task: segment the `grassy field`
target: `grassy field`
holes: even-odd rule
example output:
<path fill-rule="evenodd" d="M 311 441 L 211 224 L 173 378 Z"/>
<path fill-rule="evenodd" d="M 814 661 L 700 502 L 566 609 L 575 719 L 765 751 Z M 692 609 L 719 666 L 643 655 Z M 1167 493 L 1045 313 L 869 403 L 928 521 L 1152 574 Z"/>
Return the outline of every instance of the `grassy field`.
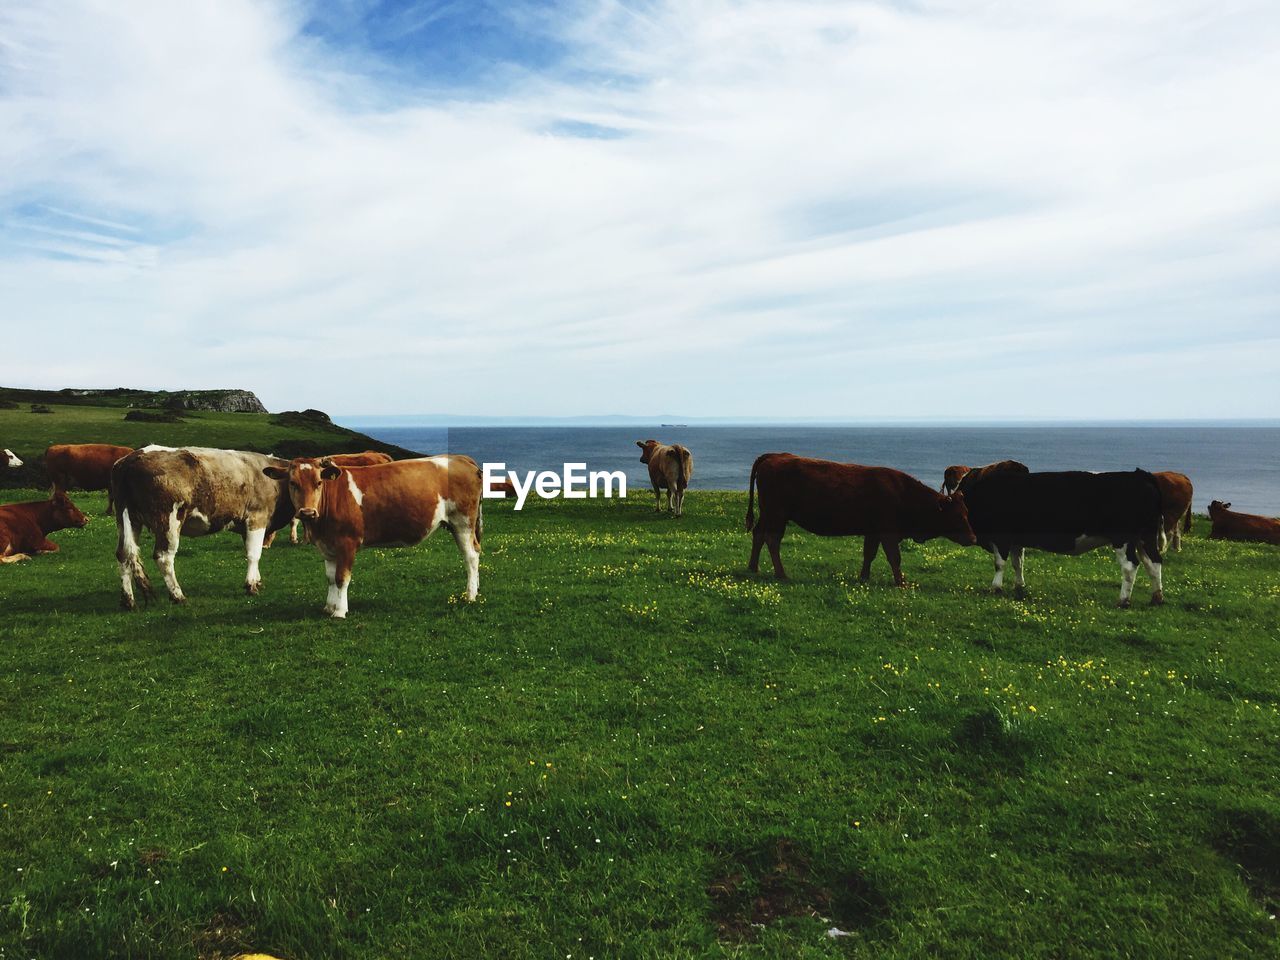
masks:
<path fill-rule="evenodd" d="M 264 594 L 244 597 L 240 541 L 231 534 L 184 540 L 177 569 L 191 602 L 119 612 L 111 520 L 54 535 L 64 550 L 0 571 L 0 957 L 227 957 L 250 947 L 284 957 L 865 957 L 1280 956 L 1280 764 L 1280 550 L 1204 541 L 1204 521 L 1167 565 L 1167 606 L 1151 610 L 1142 578 L 1132 611 L 1114 609 L 1119 575 L 1109 550 L 1076 559 L 1029 554 L 1029 602 L 987 596 L 988 555 L 941 542 L 903 548 L 910 589 L 894 590 L 882 557 L 868 586 L 855 582 L 861 542 L 790 534 L 782 545 L 792 583 L 745 575 L 744 494 L 692 490 L 682 521 L 653 515 L 647 491 L 629 500 L 488 505 L 480 603 L 463 605 L 464 563 L 443 533 L 417 549 L 362 552 L 356 563 L 350 620 L 325 620 L 323 565 L 313 549 L 280 543 L 263 558 Z M 105 504 L 98 493 L 80 499 L 96 515 Z"/>

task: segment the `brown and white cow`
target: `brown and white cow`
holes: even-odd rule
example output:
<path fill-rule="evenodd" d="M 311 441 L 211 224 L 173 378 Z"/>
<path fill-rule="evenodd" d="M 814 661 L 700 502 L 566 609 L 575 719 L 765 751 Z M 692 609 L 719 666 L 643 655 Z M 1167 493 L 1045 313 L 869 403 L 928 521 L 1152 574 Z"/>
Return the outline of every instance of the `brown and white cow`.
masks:
<path fill-rule="evenodd" d="M 642 449 L 641 463 L 648 465 L 650 479 L 656 498 L 655 511 L 661 512 L 661 490 L 666 489 L 668 494 L 667 507 L 677 517 L 682 515 L 685 492 L 692 474 L 693 462 L 690 451 L 680 444 L 667 445 L 652 439 L 644 441 L 636 441 L 636 445 Z"/>
<path fill-rule="evenodd" d="M 93 443 L 89 444 L 57 444 L 47 447 L 44 456 L 44 467 L 51 481 L 53 494 L 75 489 L 108 491 L 107 513 L 114 512 L 110 491 L 111 468 L 118 460 L 132 452 L 134 448 L 126 446 Z"/>
<path fill-rule="evenodd" d="M 82 528 L 90 521 L 64 493 L 56 493 L 48 500 L 0 505 L 0 563 L 8 564 L 27 559 L 33 554 L 59 551 L 59 546 L 47 538 L 49 533 L 72 527 Z"/>
<path fill-rule="evenodd" d="M 23 461 L 18 458 L 14 452 L 7 448 L 4 448 L 0 459 L 5 467 L 15 469 L 23 466 Z"/>
<path fill-rule="evenodd" d="M 346 469 L 316 458 L 298 458 L 286 465 L 264 467 L 264 475 L 274 481 L 286 481 L 294 515 L 302 519 L 309 538 L 323 556 L 330 587 L 324 611 L 334 618 L 344 618 L 348 611 L 348 590 L 356 552 L 364 547 L 417 545 L 441 525 L 448 527 L 467 564 L 466 600 L 475 600 L 478 590 L 482 527 L 482 474 L 475 460 L 463 455 L 442 455 Z"/>
<path fill-rule="evenodd" d="M 374 451 L 367 451 L 359 453 L 339 454 L 330 455 L 319 458 L 339 467 L 376 465 L 392 462 L 393 458 L 385 453 Z M 298 543 L 298 530 L 301 520 L 295 516 L 290 525 L 290 543 L 294 544 Z M 264 542 L 264 549 L 270 548 L 275 538 L 274 532 Z"/>
<path fill-rule="evenodd" d="M 155 534 L 154 558 L 162 573 L 170 598 L 178 604 L 186 599 L 176 577 L 174 562 L 181 535 L 202 536 L 230 528 L 243 537 L 248 565 L 245 588 L 252 595 L 262 588 L 259 564 L 265 535 L 285 527 L 294 514 L 285 485 L 264 475 L 265 468 L 287 466 L 288 461 L 252 452 L 193 447 L 177 449 L 149 446 L 130 453 L 113 467 L 111 480 L 118 530 L 118 558 L 124 608 L 135 609 L 134 586 L 135 580 L 148 596 L 153 592 L 139 556 L 139 535 L 144 526 Z"/>
<path fill-rule="evenodd" d="M 1230 510 L 1231 503 L 1214 500 L 1210 503 L 1208 511 L 1212 524 L 1210 539 L 1219 539 L 1280 545 L 1280 520 L 1258 515 L 1246 514 Z"/>
<path fill-rule="evenodd" d="M 947 467 L 944 472 L 944 479 L 940 491 L 946 494 L 955 493 L 959 488 L 962 481 L 971 475 L 971 482 L 984 476 L 1002 472 L 1029 473 L 1029 468 L 1017 460 L 1003 460 L 980 467 L 974 468 L 963 465 L 955 465 Z"/>
<path fill-rule="evenodd" d="M 751 469 L 746 529 L 754 534 L 749 569 L 758 573 L 760 548 L 767 545 L 777 578 L 786 579 L 778 550 L 788 522 L 795 522 L 809 532 L 824 536 L 864 536 L 863 562 L 859 580 L 867 581 L 877 549 L 882 546 L 898 587 L 907 583 L 901 571 L 899 543 L 907 538 L 922 542 L 942 535 L 965 547 L 976 542 L 969 524 L 963 495 L 942 495 L 907 474 L 892 468 L 850 464 L 800 457 L 783 452 L 759 456 Z M 759 523 L 755 522 L 753 506 L 757 484 L 760 501 Z"/>
<path fill-rule="evenodd" d="M 1169 545 L 1176 551 L 1181 551 L 1182 533 L 1190 531 L 1192 523 L 1192 512 L 1193 486 L 1189 478 L 1181 473 L 1167 471 L 1152 473 L 1160 490 L 1163 519 L 1163 540 L 1161 546 L 1161 552 Z"/>

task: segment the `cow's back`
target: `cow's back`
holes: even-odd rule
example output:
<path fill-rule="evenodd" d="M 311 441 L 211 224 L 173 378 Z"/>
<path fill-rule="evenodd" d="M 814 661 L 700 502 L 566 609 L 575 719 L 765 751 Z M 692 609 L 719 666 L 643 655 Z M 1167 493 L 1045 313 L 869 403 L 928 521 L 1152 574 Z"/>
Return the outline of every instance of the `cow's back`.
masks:
<path fill-rule="evenodd" d="M 1145 471 L 1098 473 L 1067 471 L 1035 473 L 1003 472 L 992 474 L 969 486 L 963 486 L 972 527 L 980 539 L 1007 538 L 1026 546 L 1035 546 L 1060 552 L 1071 550 L 1077 539 L 1088 536 L 1104 536 L 1116 542 L 1138 539 L 1153 529 L 1161 515 L 1161 496 L 1154 477 Z"/>
<path fill-rule="evenodd" d="M 382 464 L 342 468 L 345 474 L 330 482 L 337 484 L 353 484 L 346 491 L 354 500 L 359 517 L 336 517 L 341 524 L 357 526 L 363 545 L 415 543 L 427 536 L 439 521 L 445 506 L 441 501 L 449 501 L 466 512 L 478 508 L 481 495 L 481 474 L 477 463 L 468 456 L 455 454 L 396 461 Z M 352 505 L 340 487 L 338 493 L 345 503 L 344 512 Z M 326 513 L 335 508 L 327 506 Z"/>
<path fill-rule="evenodd" d="M 923 484 L 906 474 L 891 468 L 838 463 L 783 454 L 771 454 L 761 458 L 756 467 L 762 524 L 767 517 L 794 522 L 812 533 L 827 536 L 862 535 L 889 531 L 907 532 L 911 525 L 903 516 L 924 503 L 921 492 L 934 496 Z"/>
<path fill-rule="evenodd" d="M 281 483 L 262 474 L 265 467 L 281 464 L 277 459 L 258 453 L 210 448 L 191 447 L 187 448 L 144 448 L 134 452 L 117 463 L 112 475 L 113 492 L 117 491 L 118 507 L 142 512 L 140 519 L 156 523 L 178 506 L 182 513 L 192 517 L 187 533 L 213 532 L 229 526 L 242 527 L 247 520 L 250 526 L 265 526 L 278 511 L 282 488 Z"/>

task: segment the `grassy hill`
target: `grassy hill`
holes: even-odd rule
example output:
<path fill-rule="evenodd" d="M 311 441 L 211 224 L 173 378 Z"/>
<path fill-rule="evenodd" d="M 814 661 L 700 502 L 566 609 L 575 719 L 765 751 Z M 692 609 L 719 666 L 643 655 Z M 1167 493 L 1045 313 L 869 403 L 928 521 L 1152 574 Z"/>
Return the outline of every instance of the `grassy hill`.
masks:
<path fill-rule="evenodd" d="M 14 450 L 26 465 L 18 470 L 0 470 L 0 487 L 40 487 L 46 482 L 38 460 L 48 444 L 97 442 L 136 446 L 152 443 L 174 446 L 200 445 L 269 452 L 286 457 L 377 449 L 402 458 L 411 452 L 336 425 L 325 418 L 301 414 L 233 413 L 185 409 L 168 411 L 181 422 L 143 422 L 125 419 L 130 410 L 143 403 L 143 413 L 153 413 L 156 395 L 131 390 L 127 396 L 69 397 L 53 392 L 0 390 L 0 399 L 9 398 L 14 408 L 0 408 L 0 446 Z M 31 403 L 46 407 L 50 413 L 32 413 Z M 41 400 L 27 399 L 39 393 Z"/>
<path fill-rule="evenodd" d="M 856 583 L 860 542 L 790 534 L 782 547 L 793 582 L 745 576 L 744 494 L 691 491 L 683 521 L 653 515 L 645 492 L 630 500 L 487 505 L 480 603 L 460 604 L 464 567 L 447 535 L 414 549 L 362 552 L 356 563 L 349 621 L 325 620 L 322 562 L 313 549 L 279 543 L 263 558 L 264 594 L 244 597 L 240 541 L 229 535 L 184 540 L 177 569 L 191 602 L 120 613 L 111 522 L 54 535 L 64 550 L 0 572 L 0 957 L 227 957 L 250 947 L 284 957 L 1259 957 L 1280 955 L 1280 657 L 1280 549 L 1205 541 L 1203 520 L 1167 567 L 1165 608 L 1115 610 L 1118 575 L 1109 551 L 1076 558 L 1029 555 L 1029 602 L 987 596 L 988 556 L 941 542 L 902 548 L 913 588 L 896 591 L 881 558 L 871 585 Z M 81 500 L 96 515 L 101 494 Z"/>

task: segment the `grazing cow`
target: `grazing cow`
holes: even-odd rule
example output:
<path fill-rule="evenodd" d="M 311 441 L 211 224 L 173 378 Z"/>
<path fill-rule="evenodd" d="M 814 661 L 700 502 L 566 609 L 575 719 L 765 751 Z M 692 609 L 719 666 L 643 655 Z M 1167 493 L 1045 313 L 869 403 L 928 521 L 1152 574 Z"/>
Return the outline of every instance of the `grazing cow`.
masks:
<path fill-rule="evenodd" d="M 392 462 L 393 458 L 389 454 L 373 451 L 366 451 L 361 453 L 335 454 L 320 458 L 329 462 L 338 467 L 375 465 Z M 296 516 L 290 523 L 290 543 L 294 544 L 298 543 L 298 529 L 300 521 Z M 264 542 L 264 549 L 270 548 L 275 538 L 274 531 Z"/>
<path fill-rule="evenodd" d="M 153 592 L 139 557 L 139 535 L 144 526 L 155 534 L 154 558 L 162 573 L 170 598 L 177 604 L 186 600 L 175 574 L 174 561 L 181 535 L 202 536 L 230 528 L 243 537 L 248 565 L 245 586 L 248 593 L 257 594 L 261 586 L 259 563 L 265 535 L 287 526 L 293 513 L 285 485 L 264 476 L 263 470 L 274 465 L 285 467 L 288 461 L 256 453 L 196 447 L 176 449 L 149 445 L 122 458 L 112 470 L 111 483 L 118 528 L 118 558 L 124 608 L 135 609 L 134 581 L 149 595 Z"/>
<path fill-rule="evenodd" d="M 18 458 L 9 448 L 3 448 L 3 455 L 4 465 L 9 468 L 18 468 L 23 466 L 23 461 Z"/>
<path fill-rule="evenodd" d="M 656 498 L 655 510 L 661 512 L 661 490 L 666 489 L 668 493 L 667 508 L 677 517 L 682 515 L 684 498 L 693 467 L 691 452 L 681 444 L 667 445 L 651 439 L 644 441 L 636 441 L 636 445 L 642 449 L 641 463 L 648 465 L 650 478 Z"/>
<path fill-rule="evenodd" d="M 110 491 L 111 469 L 116 462 L 133 451 L 132 447 L 95 443 L 91 444 L 57 444 L 47 447 L 44 456 L 44 466 L 52 484 L 52 493 L 63 492 L 71 489 L 96 490 L 108 490 L 107 513 L 114 512 Z"/>
<path fill-rule="evenodd" d="M 967 476 L 958 487 L 967 500 L 970 520 L 980 546 L 992 553 L 996 569 L 991 591 L 1002 594 L 1005 560 L 1012 559 L 1016 578 L 1015 596 L 1024 597 L 1023 559 L 1026 546 L 1071 556 L 1109 545 L 1115 548 L 1122 575 L 1119 606 L 1128 608 L 1140 559 L 1153 583 L 1152 605 L 1163 603 L 1160 542 L 1163 523 L 1160 489 L 1153 475 L 1139 469 L 1131 472 L 1092 473 L 1079 471 L 1034 473 L 998 472 L 982 477 Z"/>
<path fill-rule="evenodd" d="M 1280 519 L 1274 519 L 1263 516 L 1230 511 L 1231 503 L 1214 500 L 1210 503 L 1208 511 L 1212 524 L 1210 539 L 1219 539 L 1280 545 Z"/>
<path fill-rule="evenodd" d="M 1152 473 L 1160 489 L 1163 515 L 1161 551 L 1170 545 L 1176 551 L 1181 551 L 1182 533 L 1190 531 L 1192 523 L 1192 511 L 1193 485 L 1188 477 L 1180 473 L 1167 471 Z"/>
<path fill-rule="evenodd" d="M 758 573 L 760 548 L 767 544 L 777 579 L 786 579 L 778 549 L 788 521 L 794 521 L 805 530 L 823 536 L 864 535 L 861 581 L 869 580 L 871 562 L 882 545 L 897 586 L 906 586 L 901 570 L 899 543 L 907 537 L 922 542 L 942 535 L 964 546 L 976 542 L 968 521 L 963 496 L 939 494 L 906 473 L 891 468 L 855 465 L 800 457 L 785 453 L 770 453 L 757 458 L 751 469 L 746 529 L 754 533 L 749 569 Z M 761 512 L 758 524 L 754 518 L 754 495 L 758 482 Z"/>
<path fill-rule="evenodd" d="M 293 514 L 301 518 L 310 538 L 324 557 L 330 587 L 324 611 L 334 618 L 344 618 L 348 611 L 348 591 L 355 554 L 363 547 L 415 545 L 442 525 L 448 527 L 467 564 L 466 600 L 477 598 L 482 527 L 482 473 L 474 460 L 464 455 L 442 455 L 371 466 L 342 468 L 324 460 L 303 457 L 285 465 L 264 467 L 266 477 L 286 482 Z"/>
<path fill-rule="evenodd" d="M 980 477 L 1003 471 L 1016 472 L 1025 474 L 1030 472 L 1027 466 L 1016 460 L 1004 460 L 976 468 L 960 465 L 948 466 L 944 472 L 944 480 L 940 491 L 949 494 L 956 492 L 965 477 L 972 475 L 975 480 Z"/>
<path fill-rule="evenodd" d="M 47 538 L 48 533 L 72 527 L 82 528 L 90 521 L 64 493 L 56 493 L 48 500 L 0 505 L 0 563 L 6 564 L 28 559 L 33 554 L 59 551 L 59 546 Z"/>

